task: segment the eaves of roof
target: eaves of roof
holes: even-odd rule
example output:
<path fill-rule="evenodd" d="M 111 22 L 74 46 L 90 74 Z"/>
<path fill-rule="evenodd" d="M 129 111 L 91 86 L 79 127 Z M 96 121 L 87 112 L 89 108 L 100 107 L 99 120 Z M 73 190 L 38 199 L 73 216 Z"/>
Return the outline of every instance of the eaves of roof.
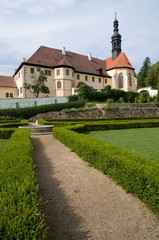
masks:
<path fill-rule="evenodd" d="M 75 72 L 93 75 L 106 77 L 111 78 L 111 77 L 106 71 L 106 67 L 105 60 L 98 59 L 92 57 L 90 61 L 87 56 L 68 51 L 66 51 L 66 55 L 62 55 L 62 50 L 50 48 L 42 46 L 26 61 L 21 63 L 21 64 L 18 68 L 14 74 L 14 77 L 16 74 L 20 69 L 23 65 L 28 65 L 32 66 L 45 67 L 52 69 L 59 67 L 66 67 L 74 69 Z M 100 73 L 99 69 L 103 69 Z"/>

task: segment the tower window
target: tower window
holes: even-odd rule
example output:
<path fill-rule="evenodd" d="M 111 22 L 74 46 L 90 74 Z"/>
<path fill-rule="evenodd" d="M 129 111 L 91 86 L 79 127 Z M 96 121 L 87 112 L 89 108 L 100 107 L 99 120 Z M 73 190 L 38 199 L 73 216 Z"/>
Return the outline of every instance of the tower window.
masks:
<path fill-rule="evenodd" d="M 56 72 L 57 75 L 60 75 L 60 69 L 57 69 Z"/>
<path fill-rule="evenodd" d="M 66 69 L 66 75 L 69 75 L 69 71 L 70 70 Z"/>
<path fill-rule="evenodd" d="M 61 81 L 58 81 L 57 84 L 57 89 L 60 89 L 61 87 Z"/>

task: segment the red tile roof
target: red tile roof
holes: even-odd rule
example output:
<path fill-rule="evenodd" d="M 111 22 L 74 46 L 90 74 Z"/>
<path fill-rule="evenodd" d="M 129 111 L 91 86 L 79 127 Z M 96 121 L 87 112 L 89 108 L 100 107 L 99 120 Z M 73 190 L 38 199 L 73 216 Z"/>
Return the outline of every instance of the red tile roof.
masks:
<path fill-rule="evenodd" d="M 134 69 L 130 62 L 125 54 L 126 53 L 121 52 L 123 53 L 120 53 L 118 57 L 114 60 L 111 58 L 106 59 L 106 67 L 107 71 L 115 68 L 125 68 L 125 67 L 127 68 Z"/>
<path fill-rule="evenodd" d="M 110 77 L 107 73 L 106 71 L 105 60 L 102 60 L 95 58 L 92 57 L 92 60 L 89 60 L 87 56 L 75 53 L 70 51 L 66 51 L 66 55 L 62 55 L 62 50 L 41 46 L 28 60 L 22 63 L 22 64 L 33 65 L 44 66 L 52 68 L 55 68 L 62 65 L 68 67 L 72 67 L 77 72 L 79 72 L 84 73 Z M 102 68 L 103 70 L 101 75 L 101 71 L 98 70 Z M 21 66 L 16 70 L 18 71 Z"/>
<path fill-rule="evenodd" d="M 14 80 L 14 77 L 6 76 L 1 76 L 0 74 L 0 87 L 8 87 L 17 88 L 16 84 Z"/>

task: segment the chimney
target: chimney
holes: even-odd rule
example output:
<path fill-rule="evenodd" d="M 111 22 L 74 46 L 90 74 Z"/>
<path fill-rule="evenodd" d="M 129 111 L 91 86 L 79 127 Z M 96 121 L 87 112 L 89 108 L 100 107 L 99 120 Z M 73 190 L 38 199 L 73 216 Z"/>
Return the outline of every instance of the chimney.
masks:
<path fill-rule="evenodd" d="M 66 48 L 64 46 L 62 49 L 62 55 L 65 56 L 66 56 Z"/>
<path fill-rule="evenodd" d="M 92 56 L 90 52 L 88 55 L 89 62 L 90 61 L 92 61 Z"/>

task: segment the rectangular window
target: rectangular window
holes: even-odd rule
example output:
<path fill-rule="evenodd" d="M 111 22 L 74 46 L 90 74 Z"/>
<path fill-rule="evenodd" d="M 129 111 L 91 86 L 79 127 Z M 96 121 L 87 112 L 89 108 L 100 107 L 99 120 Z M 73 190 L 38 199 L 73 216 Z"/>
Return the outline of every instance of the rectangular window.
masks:
<path fill-rule="evenodd" d="M 99 83 L 101 83 L 101 78 L 99 78 Z"/>
<path fill-rule="evenodd" d="M 107 79 L 105 79 L 105 84 L 107 84 Z"/>
<path fill-rule="evenodd" d="M 85 76 L 85 81 L 87 81 L 88 80 L 88 76 Z"/>
<path fill-rule="evenodd" d="M 77 75 L 77 79 L 79 80 L 80 79 L 80 75 L 78 73 Z"/>
<path fill-rule="evenodd" d="M 95 78 L 93 76 L 92 78 L 92 82 L 94 82 Z"/>
<path fill-rule="evenodd" d="M 5 93 L 5 97 L 8 98 L 9 97 L 9 93 Z"/>
<path fill-rule="evenodd" d="M 51 70 L 45 70 L 45 75 L 47 76 L 51 76 Z"/>
<path fill-rule="evenodd" d="M 13 98 L 13 93 L 10 93 L 10 98 Z"/>
<path fill-rule="evenodd" d="M 34 74 L 34 68 L 31 68 L 30 71 L 31 74 Z"/>
<path fill-rule="evenodd" d="M 60 75 L 60 69 L 57 69 L 56 74 L 59 75 Z"/>
<path fill-rule="evenodd" d="M 67 68 L 66 70 L 66 74 L 68 77 L 69 73 L 69 70 Z"/>

